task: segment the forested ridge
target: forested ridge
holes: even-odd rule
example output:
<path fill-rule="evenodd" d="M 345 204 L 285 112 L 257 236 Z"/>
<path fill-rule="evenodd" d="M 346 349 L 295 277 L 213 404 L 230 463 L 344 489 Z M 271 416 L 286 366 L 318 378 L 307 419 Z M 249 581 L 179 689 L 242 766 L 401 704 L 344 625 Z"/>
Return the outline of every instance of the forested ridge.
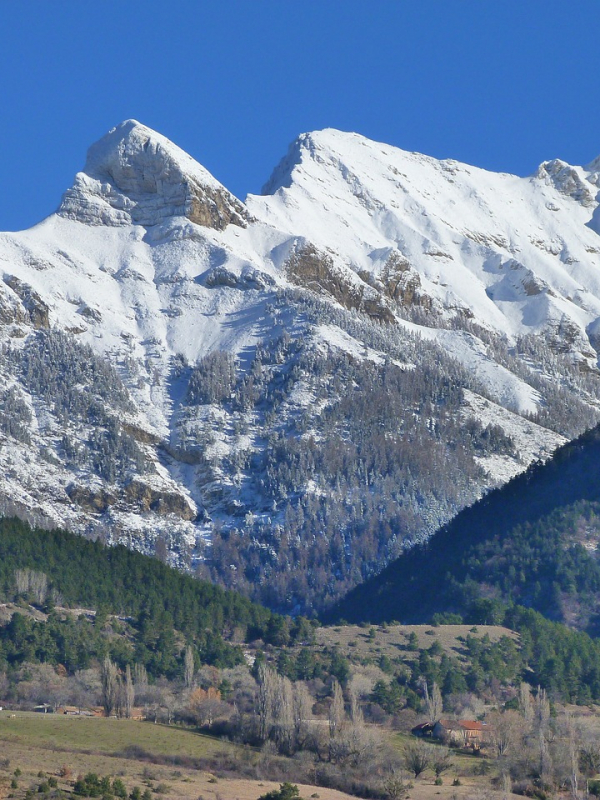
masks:
<path fill-rule="evenodd" d="M 18 519 L 0 519 L 0 595 L 4 600 L 31 603 L 49 614 L 43 624 L 17 613 L 0 631 L 0 661 L 14 665 L 28 660 L 63 664 L 70 672 L 83 667 L 109 653 L 123 669 L 127 663 L 143 663 L 151 675 L 172 675 L 181 672 L 186 641 L 193 647 L 198 662 L 229 667 L 244 660 L 240 648 L 227 641 L 233 637 L 238 641 L 261 638 L 265 641 L 289 641 L 299 626 L 235 593 L 183 574 L 157 560 L 119 546 L 109 547 L 63 531 L 34 530 Z M 85 617 L 59 616 L 54 609 L 58 606 L 96 610 L 95 624 Z M 123 621 L 117 637 L 102 630 L 108 615 L 119 615 Z"/>
<path fill-rule="evenodd" d="M 560 449 L 546 464 L 536 463 L 523 473 L 460 513 L 425 544 L 408 550 L 377 576 L 351 592 L 327 618 L 378 621 L 398 619 L 404 622 L 424 622 L 436 613 L 456 612 L 468 619 L 470 606 L 482 597 L 503 604 L 518 603 L 536 609 L 554 619 L 594 631 L 594 610 L 599 600 L 600 570 L 593 533 L 600 495 L 600 430 L 595 428 Z"/>
<path fill-rule="evenodd" d="M 530 418 L 532 445 L 523 439 L 528 423 L 516 416 L 495 420 L 496 395 L 440 345 L 401 327 L 376 323 L 359 313 L 336 307 L 310 292 L 296 288 L 274 292 L 265 307 L 269 330 L 278 334 L 262 342 L 244 359 L 220 349 L 188 362 L 181 354 L 170 359 L 168 377 L 176 410 L 171 434 L 165 442 L 136 412 L 134 395 L 157 378 L 129 356 L 112 364 L 70 333 L 45 328 L 0 348 L 0 369 L 8 388 L 0 394 L 0 435 L 10 448 L 24 448 L 23 462 L 7 464 L 4 476 L 16 484 L 0 494 L 0 510 L 45 527 L 60 525 L 152 553 L 166 546 L 173 564 L 189 569 L 192 548 L 200 533 L 210 541 L 209 557 L 201 564 L 202 576 L 284 613 L 318 614 L 395 558 L 406 545 L 424 540 L 495 481 L 489 465 L 498 461 L 517 469 L 536 451 L 549 452 L 561 435 L 571 437 L 598 421 L 598 411 L 585 399 L 597 396 L 597 375 L 580 372 L 544 340 L 521 336 L 514 347 L 459 314 L 442 325 L 465 341 L 478 340 L 488 356 L 531 386 L 542 399 L 539 412 Z M 163 482 L 156 463 L 183 462 L 195 476 L 194 509 L 188 495 Z M 443 324 L 420 308 L 400 312 L 425 328 Z M 22 489 L 38 499 L 33 512 L 12 502 Z M 31 458 L 47 477 L 29 484 Z M 131 528 L 130 514 L 144 515 L 144 526 Z M 478 403 L 490 403 L 482 417 Z M 540 374 L 528 363 L 544 364 Z M 72 503 L 64 503 L 65 486 Z M 575 393 L 565 392 L 564 380 Z"/>

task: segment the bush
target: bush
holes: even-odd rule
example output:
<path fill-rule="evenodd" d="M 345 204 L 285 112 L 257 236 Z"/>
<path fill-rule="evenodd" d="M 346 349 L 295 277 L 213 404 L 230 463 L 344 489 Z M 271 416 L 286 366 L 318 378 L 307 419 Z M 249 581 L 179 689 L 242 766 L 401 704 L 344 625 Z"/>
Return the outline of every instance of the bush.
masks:
<path fill-rule="evenodd" d="M 265 794 L 260 796 L 258 800 L 303 800 L 300 796 L 298 786 L 284 781 L 280 786 L 279 790 L 274 790 Z"/>

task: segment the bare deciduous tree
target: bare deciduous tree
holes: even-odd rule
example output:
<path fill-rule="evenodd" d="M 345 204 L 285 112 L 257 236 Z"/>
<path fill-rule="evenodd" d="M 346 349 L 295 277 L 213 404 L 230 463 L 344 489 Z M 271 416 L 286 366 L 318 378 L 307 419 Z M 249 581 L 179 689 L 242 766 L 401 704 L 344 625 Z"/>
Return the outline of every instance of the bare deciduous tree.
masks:
<path fill-rule="evenodd" d="M 548 782 L 550 778 L 552 766 L 551 757 L 548 745 L 548 735 L 550 715 L 550 704 L 545 690 L 538 686 L 534 704 L 533 723 L 533 729 L 537 734 L 539 766 L 539 774 L 544 782 Z"/>
<path fill-rule="evenodd" d="M 436 747 L 434 752 L 432 754 L 431 765 L 437 778 L 441 777 L 443 773 L 452 767 L 453 763 L 451 759 L 449 749 L 445 747 Z"/>
<path fill-rule="evenodd" d="M 196 688 L 190 694 L 188 702 L 188 709 L 196 721 L 200 726 L 205 725 L 211 727 L 217 715 L 225 706 L 221 699 L 220 692 L 214 687 L 209 687 L 208 689 Z"/>
<path fill-rule="evenodd" d="M 580 734 L 580 750 L 579 757 L 580 767 L 583 773 L 588 777 L 594 777 L 600 770 L 600 734 L 586 729 L 585 734 Z"/>
<path fill-rule="evenodd" d="M 143 694 L 144 710 L 145 715 L 148 719 L 152 719 L 156 724 L 161 713 L 162 701 L 162 693 L 160 687 L 153 685 L 151 685 L 146 687 Z"/>
<path fill-rule="evenodd" d="M 342 689 L 338 681 L 334 678 L 333 683 L 333 695 L 329 710 L 329 727 L 330 737 L 333 738 L 339 733 L 343 726 L 345 721 L 345 716 L 344 701 Z"/>
<path fill-rule="evenodd" d="M 422 741 L 416 740 L 405 747 L 404 756 L 404 763 L 407 769 L 417 778 L 431 765 L 432 759 L 432 746 Z"/>
<path fill-rule="evenodd" d="M 294 719 L 295 735 L 297 746 L 303 748 L 307 741 L 309 734 L 309 721 L 312 717 L 313 699 L 305 683 L 301 682 L 296 682 L 293 686 Z"/>
<path fill-rule="evenodd" d="M 387 796 L 392 800 L 403 800 L 408 797 L 410 790 L 410 785 L 405 782 L 403 774 L 393 769 L 391 773 L 386 779 L 384 783 L 384 788 Z"/>
<path fill-rule="evenodd" d="M 364 721 L 362 710 L 360 706 L 358 688 L 353 680 L 348 689 L 350 704 L 350 718 L 353 724 L 362 725 Z"/>
<path fill-rule="evenodd" d="M 144 665 L 139 663 L 135 663 L 134 667 L 133 676 L 134 684 L 137 692 L 144 692 L 148 685 L 148 677 L 146 669 Z"/>
<path fill-rule="evenodd" d="M 489 714 L 486 718 L 490 727 L 491 742 L 497 757 L 502 758 L 517 747 L 522 739 L 523 721 L 518 712 L 510 710 L 501 713 L 496 711 Z"/>
<path fill-rule="evenodd" d="M 36 604 L 43 604 L 46 600 L 48 596 L 48 579 L 45 573 L 40 572 L 29 569 L 17 569 L 15 572 L 15 586 L 17 595 L 30 595 Z"/>
<path fill-rule="evenodd" d="M 275 672 L 269 668 L 265 663 L 259 665 L 258 674 L 257 708 L 259 723 L 259 737 L 264 743 L 268 739 L 273 724 L 276 698 L 277 680 L 277 676 Z"/>
<path fill-rule="evenodd" d="M 100 697 L 98 671 L 94 669 L 80 670 L 76 672 L 72 679 L 71 684 L 70 701 L 80 710 L 84 707 L 95 705 Z"/>
<path fill-rule="evenodd" d="M 575 727 L 571 713 L 567 712 L 565 721 L 566 725 L 568 755 L 569 777 L 569 782 L 571 797 L 575 800 L 579 797 L 578 789 L 579 767 L 579 743 Z"/>
<path fill-rule="evenodd" d="M 526 682 L 521 682 L 519 689 L 519 708 L 524 718 L 527 725 L 531 725 L 533 720 L 534 710 L 530 687 Z"/>
<path fill-rule="evenodd" d="M 292 754 L 294 747 L 294 733 L 295 729 L 294 712 L 294 695 L 291 681 L 287 677 L 277 676 L 275 698 L 274 737 L 280 751 L 288 755 Z"/>
<path fill-rule="evenodd" d="M 441 693 L 437 683 L 433 682 L 431 693 L 429 693 L 427 683 L 425 683 L 424 688 L 426 711 L 429 723 L 433 725 L 440 719 L 443 711 L 443 702 Z"/>

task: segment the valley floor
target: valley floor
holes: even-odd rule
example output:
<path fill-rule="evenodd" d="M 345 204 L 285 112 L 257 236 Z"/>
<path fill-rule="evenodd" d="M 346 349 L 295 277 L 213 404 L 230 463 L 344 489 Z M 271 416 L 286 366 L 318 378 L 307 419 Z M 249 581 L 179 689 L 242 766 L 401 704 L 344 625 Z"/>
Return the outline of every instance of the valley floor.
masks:
<path fill-rule="evenodd" d="M 4 711 L 0 712 L 0 797 L 20 800 L 30 791 L 36 791 L 41 781 L 56 777 L 59 789 L 71 795 L 74 779 L 91 771 L 101 776 L 121 777 L 129 793 L 137 786 L 167 800 L 255 800 L 265 793 L 279 788 L 279 783 L 260 779 L 260 773 L 269 768 L 264 754 L 250 748 L 238 746 L 185 729 L 128 720 L 68 717 L 60 715 Z M 502 793 L 489 792 L 489 778 L 471 775 L 473 758 L 459 756 L 454 774 L 444 776 L 444 786 L 435 786 L 431 774 L 417 780 L 407 796 L 413 800 L 500 798 Z M 258 779 L 221 777 L 218 768 L 213 772 L 185 765 L 200 760 L 215 758 L 215 763 L 227 756 L 227 775 L 232 774 L 236 760 L 247 765 L 252 763 Z M 316 800 L 350 800 L 350 795 L 315 785 L 297 784 L 302 798 Z M 16 770 L 21 770 L 16 779 L 17 788 L 9 788 Z M 454 777 L 460 777 L 461 786 L 452 786 Z M 401 748 L 405 737 L 395 737 Z"/>

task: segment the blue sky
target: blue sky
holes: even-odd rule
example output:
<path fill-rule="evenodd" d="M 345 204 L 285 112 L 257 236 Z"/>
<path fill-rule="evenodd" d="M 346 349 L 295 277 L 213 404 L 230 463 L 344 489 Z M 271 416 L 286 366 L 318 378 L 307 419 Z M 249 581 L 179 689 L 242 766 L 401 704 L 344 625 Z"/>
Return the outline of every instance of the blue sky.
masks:
<path fill-rule="evenodd" d="M 529 174 L 546 158 L 560 157 L 572 163 L 586 163 L 600 153 L 599 48 L 600 0 L 369 0 L 293 0 L 143 1 L 20 0 L 0 4 L 0 231 L 28 227 L 53 211 L 76 171 L 83 166 L 87 147 L 118 122 L 133 117 L 160 131 L 193 155 L 239 197 L 259 190 L 291 141 L 303 131 L 329 127 L 351 130 L 402 148 L 461 160 L 490 169 Z"/>

